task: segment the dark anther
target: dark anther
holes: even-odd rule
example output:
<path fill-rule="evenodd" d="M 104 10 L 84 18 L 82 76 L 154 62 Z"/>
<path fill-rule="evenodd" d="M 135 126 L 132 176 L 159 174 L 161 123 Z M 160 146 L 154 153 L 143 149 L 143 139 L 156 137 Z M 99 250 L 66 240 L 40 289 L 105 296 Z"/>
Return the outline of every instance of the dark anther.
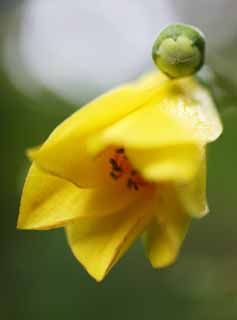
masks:
<path fill-rule="evenodd" d="M 114 179 L 117 180 L 119 178 L 114 172 L 110 172 L 110 176 Z"/>
<path fill-rule="evenodd" d="M 135 183 L 130 177 L 127 182 L 127 185 L 129 189 L 130 189 L 134 188 L 135 190 L 139 190 L 139 189 L 136 183 Z"/>
<path fill-rule="evenodd" d="M 135 189 L 135 190 L 139 190 L 139 189 L 136 183 L 133 184 L 133 185 Z"/>
<path fill-rule="evenodd" d="M 123 152 L 124 154 L 124 148 L 118 148 L 120 149 L 116 149 L 116 153 L 122 154 Z"/>
<path fill-rule="evenodd" d="M 128 189 L 129 187 L 131 189 L 133 185 L 133 181 L 130 177 L 127 182 Z"/>
<path fill-rule="evenodd" d="M 118 172 L 121 172 L 122 170 L 117 163 L 115 159 L 111 158 L 110 157 L 109 161 L 112 166 L 112 169 Z"/>
<path fill-rule="evenodd" d="M 133 169 L 131 172 L 131 175 L 134 176 L 138 174 L 138 172 L 137 171 Z"/>
<path fill-rule="evenodd" d="M 117 163 L 116 162 L 113 158 L 112 158 L 110 158 L 109 161 L 112 166 Z"/>

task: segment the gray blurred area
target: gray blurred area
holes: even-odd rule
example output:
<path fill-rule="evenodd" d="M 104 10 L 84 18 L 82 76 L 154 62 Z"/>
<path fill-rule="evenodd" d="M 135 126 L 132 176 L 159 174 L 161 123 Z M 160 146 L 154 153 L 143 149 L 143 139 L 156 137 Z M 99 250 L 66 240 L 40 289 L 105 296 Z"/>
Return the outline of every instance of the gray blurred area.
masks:
<path fill-rule="evenodd" d="M 0 319 L 12 320 L 93 319 L 130 319 L 233 320 L 237 319 L 237 237 L 236 233 L 237 217 L 236 183 L 237 179 L 237 129 L 237 101 L 236 97 L 237 49 L 237 2 L 233 0 L 167 1 L 123 0 L 117 1 L 45 0 L 11 1 L 0 1 L 0 94 L 1 171 L 0 204 L 1 211 L 0 240 L 1 255 L 0 274 Z M 29 164 L 24 154 L 27 148 L 41 143 L 54 127 L 84 103 L 113 86 L 135 78 L 139 75 L 153 68 L 150 55 L 152 43 L 158 33 L 167 23 L 179 21 L 196 25 L 204 31 L 207 37 L 208 61 L 212 68 L 226 79 L 222 89 L 225 93 L 222 117 L 225 129 L 222 138 L 208 148 L 208 196 L 211 213 L 205 218 L 193 222 L 178 261 L 172 266 L 163 270 L 152 270 L 138 241 L 102 283 L 98 284 L 91 279 L 73 257 L 69 249 L 62 229 L 45 232 L 17 231 L 16 226 L 21 189 Z"/>

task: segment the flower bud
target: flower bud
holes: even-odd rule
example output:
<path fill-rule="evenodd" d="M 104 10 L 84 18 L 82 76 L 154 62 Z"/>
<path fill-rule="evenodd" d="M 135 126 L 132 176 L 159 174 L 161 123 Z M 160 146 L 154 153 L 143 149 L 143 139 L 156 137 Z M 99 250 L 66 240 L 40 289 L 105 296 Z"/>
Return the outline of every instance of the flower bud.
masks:
<path fill-rule="evenodd" d="M 172 24 L 162 30 L 155 42 L 152 49 L 152 56 L 155 63 L 160 70 L 167 75 L 172 78 L 176 78 L 188 76 L 193 74 L 199 70 L 204 63 L 205 47 L 205 40 L 204 36 L 201 31 L 194 27 L 189 25 L 179 24 Z"/>

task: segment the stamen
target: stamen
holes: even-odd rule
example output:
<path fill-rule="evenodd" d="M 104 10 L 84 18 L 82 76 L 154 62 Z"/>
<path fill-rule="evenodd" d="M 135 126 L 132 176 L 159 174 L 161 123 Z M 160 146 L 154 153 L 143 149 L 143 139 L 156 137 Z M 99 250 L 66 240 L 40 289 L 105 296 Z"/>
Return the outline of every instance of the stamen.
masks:
<path fill-rule="evenodd" d="M 131 172 L 131 176 L 137 175 L 139 173 L 137 171 L 133 169 Z"/>
<path fill-rule="evenodd" d="M 136 190 L 139 190 L 139 188 L 135 181 L 130 178 L 129 178 L 127 182 L 127 185 L 129 189 L 133 189 L 132 188 Z"/>
<path fill-rule="evenodd" d="M 122 154 L 123 152 L 124 154 L 124 148 L 118 148 L 120 149 L 116 149 L 116 153 Z"/>
<path fill-rule="evenodd" d="M 139 189 L 136 183 L 133 184 L 135 190 L 138 191 L 136 190 L 140 190 Z"/>
<path fill-rule="evenodd" d="M 127 182 L 128 189 L 129 187 L 131 190 L 133 183 L 133 182 L 131 178 L 129 178 Z"/>
<path fill-rule="evenodd" d="M 139 190 L 139 188 L 144 186 L 147 184 L 144 180 L 140 175 L 138 171 L 133 168 L 125 153 L 125 152 L 124 148 L 119 148 L 114 150 L 114 154 L 110 159 L 109 157 L 109 162 L 111 166 L 110 176 L 115 180 L 125 178 L 125 182 L 128 188 L 132 190 Z"/>
<path fill-rule="evenodd" d="M 112 166 L 112 169 L 116 171 L 121 172 L 122 170 L 120 166 L 118 164 L 114 158 L 110 158 L 109 161 Z"/>
<path fill-rule="evenodd" d="M 120 177 L 118 176 L 112 171 L 111 170 L 110 175 L 111 177 L 116 180 Z"/>

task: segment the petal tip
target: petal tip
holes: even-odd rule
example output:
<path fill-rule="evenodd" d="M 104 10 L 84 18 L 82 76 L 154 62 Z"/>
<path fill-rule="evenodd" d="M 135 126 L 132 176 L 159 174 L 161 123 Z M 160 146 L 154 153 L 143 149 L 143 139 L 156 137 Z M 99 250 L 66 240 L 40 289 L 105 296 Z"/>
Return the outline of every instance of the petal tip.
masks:
<path fill-rule="evenodd" d="M 200 219 L 206 216 L 209 212 L 210 211 L 208 206 L 206 203 L 206 208 L 205 206 L 204 210 L 196 212 L 192 212 L 191 211 L 190 216 L 192 216 L 193 218 Z"/>
<path fill-rule="evenodd" d="M 26 155 L 29 160 L 33 161 L 37 156 L 39 152 L 40 148 L 40 146 L 35 146 L 37 147 L 33 147 L 26 150 Z"/>
<path fill-rule="evenodd" d="M 156 269 L 160 269 L 168 267 L 174 264 L 176 261 L 178 254 L 174 256 L 171 252 L 167 252 L 167 254 L 162 256 L 162 257 L 157 258 L 156 260 L 152 259 L 152 257 L 149 257 L 149 259 L 153 268 Z"/>
<path fill-rule="evenodd" d="M 16 225 L 16 229 L 19 230 L 29 229 L 28 227 L 27 229 L 27 224 L 25 222 L 22 218 L 23 215 L 21 209 L 18 216 L 17 224 Z"/>

